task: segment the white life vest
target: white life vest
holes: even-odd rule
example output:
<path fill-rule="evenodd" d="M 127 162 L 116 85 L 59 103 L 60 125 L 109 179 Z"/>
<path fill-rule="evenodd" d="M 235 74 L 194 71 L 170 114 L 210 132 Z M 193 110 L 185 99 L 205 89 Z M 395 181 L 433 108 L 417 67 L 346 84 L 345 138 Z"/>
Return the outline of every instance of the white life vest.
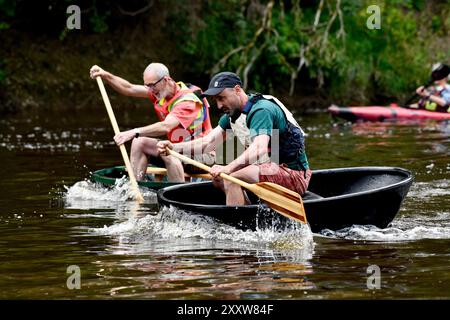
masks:
<path fill-rule="evenodd" d="M 252 142 L 250 135 L 250 130 L 247 125 L 247 113 L 244 106 L 243 111 L 233 124 L 231 117 L 229 122 L 234 135 L 238 138 L 240 142 L 246 150 Z M 285 107 L 283 103 L 276 98 L 270 95 L 262 95 L 263 98 L 272 102 L 278 106 L 283 112 L 287 120 L 296 127 L 304 134 L 304 132 L 295 119 L 290 111 Z M 257 163 L 263 163 L 270 162 L 270 158 L 268 156 L 258 160 Z"/>

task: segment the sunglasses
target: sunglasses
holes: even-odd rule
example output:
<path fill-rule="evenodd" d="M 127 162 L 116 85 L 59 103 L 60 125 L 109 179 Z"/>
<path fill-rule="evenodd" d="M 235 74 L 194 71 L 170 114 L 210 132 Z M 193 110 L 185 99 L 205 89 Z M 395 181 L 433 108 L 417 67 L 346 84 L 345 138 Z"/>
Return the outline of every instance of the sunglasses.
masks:
<path fill-rule="evenodd" d="M 157 82 L 145 84 L 143 85 L 146 86 L 148 88 L 153 90 L 158 83 L 164 79 L 164 75 L 163 77 L 156 81 Z"/>

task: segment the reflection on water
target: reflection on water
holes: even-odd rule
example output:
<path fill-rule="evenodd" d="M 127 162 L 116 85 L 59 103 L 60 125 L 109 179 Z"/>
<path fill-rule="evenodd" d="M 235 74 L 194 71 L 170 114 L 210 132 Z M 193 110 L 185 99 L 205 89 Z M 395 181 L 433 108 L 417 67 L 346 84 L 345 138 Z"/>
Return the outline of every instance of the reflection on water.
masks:
<path fill-rule="evenodd" d="M 97 260 L 98 275 L 108 280 L 120 284 L 110 288 L 110 294 L 120 297 L 132 296 L 139 297 L 165 299 L 182 297 L 189 298 L 211 298 L 234 299 L 250 297 L 260 298 L 276 297 L 279 291 L 286 290 L 285 283 L 291 283 L 290 290 L 303 290 L 313 286 L 305 277 L 312 272 L 306 261 L 303 248 L 286 251 L 278 251 L 255 244 L 240 249 L 228 241 L 207 240 L 196 238 L 191 238 L 186 240 L 172 240 L 119 244 L 113 248 L 111 254 L 129 258 L 124 258 L 121 262 L 105 260 Z M 132 285 L 123 285 L 120 280 L 128 280 Z M 171 250 L 167 249 L 169 243 Z"/>
<path fill-rule="evenodd" d="M 152 255 L 134 259 L 118 264 L 114 262 L 97 262 L 99 270 L 98 275 L 109 281 L 125 280 L 127 278 L 132 281 L 133 285 L 121 285 L 110 288 L 110 294 L 119 297 L 125 297 L 129 295 L 142 298 L 175 299 L 181 296 L 188 298 L 215 298 L 228 299 L 251 298 L 263 299 L 268 298 L 283 297 L 282 292 L 287 290 L 295 292 L 313 288 L 313 284 L 306 278 L 311 272 L 311 268 L 301 260 L 285 262 L 286 257 L 281 254 L 276 255 L 272 250 L 252 249 L 239 250 L 234 248 L 228 248 L 229 244 L 225 243 L 204 241 L 190 241 L 191 249 L 182 249 L 185 245 L 175 245 L 182 248 L 162 253 L 152 252 Z M 296 253 L 287 255 L 289 259 L 293 257 Z"/>
<path fill-rule="evenodd" d="M 122 181 L 109 188 L 89 182 L 89 172 L 121 164 L 120 154 L 112 142 L 112 133 L 103 109 L 96 112 L 74 114 L 68 119 L 53 115 L 30 115 L 0 121 L 1 190 L 0 235 L 0 274 L 1 298 L 48 298 L 105 299 L 109 298 L 180 299 L 334 299 L 449 298 L 450 276 L 448 261 L 450 254 L 450 193 L 449 122 L 393 123 L 332 123 L 327 114 L 306 115 L 299 119 L 308 132 L 307 145 L 312 169 L 360 166 L 394 166 L 405 167 L 413 172 L 415 181 L 396 218 L 388 228 L 380 229 L 370 226 L 356 226 L 336 231 L 325 230 L 313 235 L 308 227 L 293 224 L 281 229 L 275 226 L 263 226 L 255 231 L 242 231 L 208 218 L 169 208 L 159 210 L 154 192 L 141 188 L 146 202 L 140 205 L 130 199 L 128 184 Z M 66 288 L 67 268 L 70 264 L 80 266 L 82 290 L 70 290 Z M 123 129 L 144 125 L 141 111 L 127 111 L 123 118 L 118 120 Z M 375 264 L 381 269 L 381 290 L 367 289 L 367 268 Z"/>
<path fill-rule="evenodd" d="M 108 200 L 108 206 L 104 206 L 100 200 L 96 209 L 113 209 L 114 219 L 112 224 L 76 230 L 82 236 L 109 237 L 113 242 L 95 263 L 98 269 L 95 275 L 102 278 L 108 283 L 114 283 L 107 294 L 116 297 L 175 299 L 181 296 L 186 298 L 205 299 L 212 298 L 233 299 L 246 298 L 251 299 L 286 298 L 282 291 L 302 292 L 315 286 L 306 278 L 312 271 L 307 261 L 312 258 L 314 247 L 313 237 L 309 227 L 297 223 L 280 228 L 259 229 L 255 231 L 245 231 L 220 223 L 209 217 L 195 215 L 172 208 L 154 208 L 142 206 L 133 201 L 127 201 L 127 196 L 120 197 L 124 185 L 120 184 L 111 189 L 87 182 L 82 182 L 69 187 L 65 196 L 66 207 L 88 209 L 86 205 L 99 194 L 99 198 Z M 90 215 L 104 217 L 104 210 Z M 117 256 L 122 258 L 110 261 L 110 256 Z M 111 211 L 105 214 L 111 217 Z"/>

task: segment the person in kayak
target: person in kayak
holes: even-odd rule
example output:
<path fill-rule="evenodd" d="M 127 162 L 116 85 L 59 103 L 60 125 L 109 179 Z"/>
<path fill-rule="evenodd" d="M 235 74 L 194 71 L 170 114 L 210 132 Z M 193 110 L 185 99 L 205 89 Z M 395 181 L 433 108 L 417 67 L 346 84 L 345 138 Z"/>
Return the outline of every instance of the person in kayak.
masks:
<path fill-rule="evenodd" d="M 114 137 L 115 144 L 120 145 L 132 139 L 130 161 L 137 180 L 146 180 L 146 169 L 149 163 L 167 168 L 168 180 L 172 182 L 184 182 L 184 167 L 180 160 L 172 156 L 160 156 L 157 151 L 157 138 L 165 134 L 171 142 L 175 143 L 197 139 L 209 133 L 212 129 L 209 115 L 208 102 L 198 96 L 201 92 L 200 88 L 188 85 L 182 82 L 175 82 L 170 76 L 168 68 L 162 63 L 151 63 L 145 69 L 143 75 L 144 85 L 133 84 L 122 78 L 104 70 L 97 65 L 91 66 L 90 75 L 93 80 L 99 76 L 105 81 L 116 91 L 123 95 L 150 99 L 153 104 L 156 113 L 160 121 L 149 125 L 121 132 Z M 214 153 L 207 153 L 198 160 L 208 164 L 214 164 Z"/>
<path fill-rule="evenodd" d="M 417 108 L 426 110 L 431 111 L 442 112 L 446 112 L 450 113 L 450 85 L 447 83 L 449 79 L 450 69 L 448 65 L 443 64 L 439 64 L 434 66 L 431 77 L 434 81 L 434 85 L 430 88 L 426 88 L 422 86 L 416 89 L 416 92 L 421 98 L 417 104 L 411 105 L 412 108 Z"/>
<path fill-rule="evenodd" d="M 214 165 L 211 169 L 214 185 L 221 188 L 226 194 L 226 205 L 240 205 L 249 204 L 249 200 L 240 186 L 219 178 L 220 173 L 225 173 L 249 183 L 270 182 L 278 184 L 302 195 L 306 192 L 312 173 L 309 167 L 304 144 L 305 134 L 292 115 L 278 99 L 272 96 L 257 94 L 246 94 L 242 87 L 242 81 L 235 73 L 227 72 L 222 72 L 217 74 L 211 79 L 208 90 L 204 92 L 204 96 L 209 96 L 215 101 L 218 109 L 225 113 L 220 119 L 217 127 L 201 139 L 177 144 L 173 144 L 168 141 L 160 141 L 157 145 L 159 154 L 167 154 L 166 147 L 170 148 L 178 152 L 193 155 L 213 149 L 227 138 L 227 134 L 234 134 L 245 147 L 245 151 L 235 159 L 226 165 Z"/>

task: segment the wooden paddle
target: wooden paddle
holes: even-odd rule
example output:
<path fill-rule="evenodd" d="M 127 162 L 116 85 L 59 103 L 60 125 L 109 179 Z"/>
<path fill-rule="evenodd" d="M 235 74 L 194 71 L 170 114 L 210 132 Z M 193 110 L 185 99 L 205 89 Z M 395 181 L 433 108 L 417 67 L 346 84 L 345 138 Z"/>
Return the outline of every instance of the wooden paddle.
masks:
<path fill-rule="evenodd" d="M 299 194 L 286 188 L 276 184 L 268 182 L 264 182 L 253 184 L 248 183 L 223 173 L 221 173 L 220 177 L 237 184 L 252 192 L 266 203 L 270 208 L 288 218 L 293 219 L 302 223 L 307 223 L 307 221 L 302 199 Z M 178 153 L 168 148 L 167 147 L 167 152 L 185 162 L 200 168 L 210 173 L 210 167 Z"/>
<path fill-rule="evenodd" d="M 402 107 L 406 108 L 410 108 L 410 104 L 418 95 L 417 93 L 413 93 L 415 94 L 409 98 L 402 106 Z M 424 88 L 425 89 L 431 85 L 434 81 L 434 79 L 432 78 L 423 86 Z"/>
<path fill-rule="evenodd" d="M 140 204 L 145 200 L 140 192 L 133 170 L 131 168 L 131 164 L 124 144 L 120 145 L 120 149 L 130 180 L 132 188 L 136 195 L 136 199 Z M 98 76 L 96 79 L 108 114 L 115 134 L 117 135 L 120 131 L 110 102 L 103 83 L 102 78 Z"/>
<path fill-rule="evenodd" d="M 146 173 L 149 174 L 153 174 L 157 176 L 163 176 L 167 175 L 167 170 L 166 168 L 154 167 L 147 167 Z M 196 178 L 207 179 L 211 179 L 211 177 L 209 174 L 205 173 L 187 173 L 185 172 L 184 174 L 185 178 Z"/>
<path fill-rule="evenodd" d="M 433 66 L 433 68 L 429 81 L 423 86 L 425 90 L 426 89 L 432 84 L 436 81 L 444 79 L 444 78 L 449 76 L 450 72 L 450 67 L 447 65 L 441 63 L 437 63 L 439 64 Z M 411 98 L 406 101 L 402 107 L 409 108 L 409 104 L 415 99 L 418 95 L 415 91 L 415 93 Z"/>

